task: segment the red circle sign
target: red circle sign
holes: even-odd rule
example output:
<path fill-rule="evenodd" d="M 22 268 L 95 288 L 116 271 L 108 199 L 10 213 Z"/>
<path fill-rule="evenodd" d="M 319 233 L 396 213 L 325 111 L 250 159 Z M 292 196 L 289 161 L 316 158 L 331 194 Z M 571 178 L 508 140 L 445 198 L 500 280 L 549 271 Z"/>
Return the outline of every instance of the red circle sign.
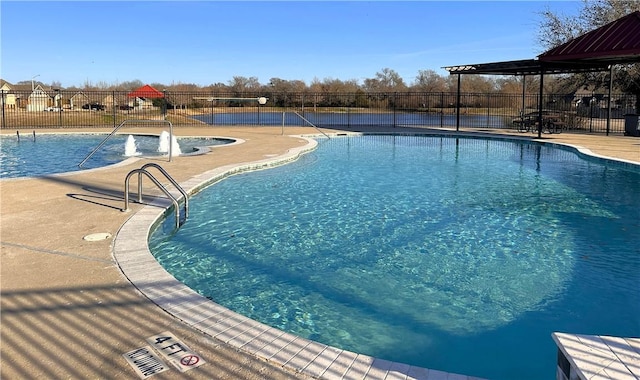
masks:
<path fill-rule="evenodd" d="M 183 357 L 182 357 L 180 361 L 181 364 L 185 366 L 191 366 L 196 365 L 199 361 L 199 356 L 195 355 L 187 355 Z"/>

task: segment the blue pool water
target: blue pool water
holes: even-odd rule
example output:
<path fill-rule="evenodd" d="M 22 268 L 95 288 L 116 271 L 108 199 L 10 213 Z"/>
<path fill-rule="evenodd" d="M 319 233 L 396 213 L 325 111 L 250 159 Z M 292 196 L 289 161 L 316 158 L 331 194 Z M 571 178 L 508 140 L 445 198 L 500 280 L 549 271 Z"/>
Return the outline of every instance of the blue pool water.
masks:
<path fill-rule="evenodd" d="M 95 148 L 102 142 L 107 135 L 89 134 L 36 134 L 35 139 L 32 134 L 21 134 L 19 140 L 16 135 L 0 136 L 0 178 L 9 178 L 39 176 L 80 170 L 78 164 Z M 128 135 L 114 135 L 83 165 L 81 169 L 90 169 L 117 163 L 126 159 L 125 152 L 125 145 Z M 206 138 L 176 138 L 183 153 L 192 152 L 196 146 L 208 146 L 224 144 L 231 141 L 224 139 Z M 145 156 L 158 155 L 159 140 L 158 136 L 149 136 L 135 135 L 134 139 L 137 146 L 137 152 Z"/>
<path fill-rule="evenodd" d="M 364 136 L 321 140 L 319 148 L 290 164 L 272 169 L 233 176 L 200 192 L 191 199 L 190 217 L 180 230 L 168 236 L 161 227 L 151 236 L 150 247 L 157 260 L 180 281 L 224 306 L 269 325 L 333 346 L 383 358 L 435 369 L 495 379 L 546 379 L 555 377 L 556 349 L 551 332 L 628 336 L 640 336 L 640 251 L 638 241 L 640 226 L 640 170 L 581 159 L 570 151 L 531 143 L 447 137 L 405 136 Z"/>

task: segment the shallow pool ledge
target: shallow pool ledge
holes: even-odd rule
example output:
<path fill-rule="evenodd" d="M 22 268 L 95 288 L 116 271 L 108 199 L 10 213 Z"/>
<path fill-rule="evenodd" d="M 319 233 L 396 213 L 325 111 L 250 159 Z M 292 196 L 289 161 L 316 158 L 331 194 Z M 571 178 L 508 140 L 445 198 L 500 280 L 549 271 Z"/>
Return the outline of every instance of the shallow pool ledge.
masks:
<path fill-rule="evenodd" d="M 591 379 L 632 380 L 640 380 L 640 338 L 627 338 L 608 336 L 570 334 L 556 332 L 551 335 L 558 346 L 556 380 Z"/>
<path fill-rule="evenodd" d="M 433 380 L 483 380 L 477 377 L 461 375 L 394 362 L 340 349 L 303 338 L 266 325 L 234 312 L 200 295 L 173 277 L 155 260 L 148 247 L 147 239 L 153 227 L 163 216 L 167 210 L 157 205 L 147 205 L 133 215 L 119 230 L 114 240 L 113 254 L 124 276 L 145 296 L 169 314 L 207 335 L 261 359 L 302 374 L 320 379 L 361 379 L 365 380 L 400 379 Z M 292 149 L 280 156 L 252 162 L 225 166 L 211 170 L 180 184 L 190 195 L 208 185 L 227 176 L 250 170 L 258 170 L 283 164 L 294 160 L 303 154 L 316 148 L 317 141 L 305 137 L 308 142 L 305 146 Z"/>

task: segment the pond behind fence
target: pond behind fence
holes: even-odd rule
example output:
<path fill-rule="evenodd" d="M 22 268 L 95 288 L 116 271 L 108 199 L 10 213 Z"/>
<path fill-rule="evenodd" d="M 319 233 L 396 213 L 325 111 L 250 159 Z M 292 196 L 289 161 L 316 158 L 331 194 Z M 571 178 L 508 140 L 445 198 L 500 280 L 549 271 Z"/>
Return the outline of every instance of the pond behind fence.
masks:
<path fill-rule="evenodd" d="M 539 95 L 497 94 L 461 94 L 458 108 L 456 93 L 360 93 L 354 94 L 328 93 L 240 93 L 164 92 L 164 97 L 155 99 L 129 98 L 126 91 L 73 91 L 57 90 L 49 94 L 42 90 L 36 100 L 30 92 L 2 92 L 1 129 L 40 128 L 115 127 L 127 119 L 168 120 L 174 125 L 230 126 L 237 125 L 260 126 L 300 126 L 310 124 L 325 128 L 408 127 L 452 128 L 458 125 L 463 128 L 515 128 L 513 121 L 524 115 L 538 113 Z M 591 96 L 586 100 L 574 95 L 544 95 L 543 109 L 558 116 L 569 131 L 607 132 L 606 120 L 609 110 L 607 98 L 601 96 Z M 624 115 L 634 113 L 635 95 L 612 95 L 610 133 L 624 133 Z M 268 99 L 266 104 L 259 104 L 258 99 L 263 96 Z"/>

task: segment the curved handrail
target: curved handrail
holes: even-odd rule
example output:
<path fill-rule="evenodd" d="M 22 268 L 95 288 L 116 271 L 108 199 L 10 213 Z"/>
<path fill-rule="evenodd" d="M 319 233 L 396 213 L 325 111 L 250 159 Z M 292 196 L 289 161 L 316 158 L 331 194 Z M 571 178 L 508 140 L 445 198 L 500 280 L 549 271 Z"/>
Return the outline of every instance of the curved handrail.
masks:
<path fill-rule="evenodd" d="M 171 121 L 165 120 L 161 120 L 139 119 L 126 119 L 112 131 L 106 138 L 102 140 L 97 147 L 92 150 L 78 165 L 79 168 L 102 147 L 106 142 L 110 138 L 124 125 L 129 122 L 159 122 L 168 123 L 170 131 L 169 134 L 169 156 L 168 161 L 171 162 L 172 154 L 173 129 Z"/>
<path fill-rule="evenodd" d="M 141 189 L 142 178 L 141 177 L 144 173 L 152 182 L 170 198 L 173 204 L 175 209 L 176 219 L 176 229 L 180 227 L 180 223 L 179 204 L 177 200 L 156 178 L 144 169 L 135 169 L 129 172 L 125 180 L 124 205 L 124 209 L 122 209 L 123 213 L 129 211 L 129 185 L 130 179 L 132 175 L 138 173 L 139 175 L 139 189 Z M 141 190 L 138 194 L 139 200 L 142 197 Z"/>
<path fill-rule="evenodd" d="M 162 173 L 166 179 L 170 181 L 173 186 L 179 191 L 184 198 L 185 206 L 185 220 L 188 216 L 189 210 L 188 199 L 188 195 L 186 191 L 179 185 L 175 179 L 168 174 L 161 166 L 156 163 L 147 163 L 141 167 L 142 171 L 149 167 L 154 167 Z M 139 193 L 143 192 L 139 186 Z M 140 187 L 141 182 L 139 180 L 139 185 Z"/>

